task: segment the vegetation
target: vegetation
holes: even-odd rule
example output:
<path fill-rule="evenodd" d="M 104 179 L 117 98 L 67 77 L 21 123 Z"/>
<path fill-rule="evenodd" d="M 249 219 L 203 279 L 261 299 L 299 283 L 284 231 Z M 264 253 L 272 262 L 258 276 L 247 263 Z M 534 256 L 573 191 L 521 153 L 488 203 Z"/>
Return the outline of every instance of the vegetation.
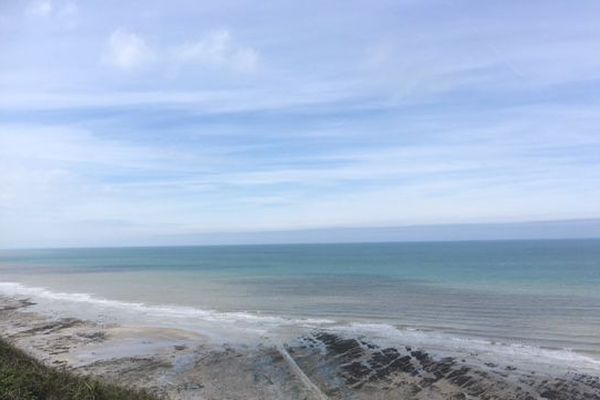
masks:
<path fill-rule="evenodd" d="M 59 369 L 46 366 L 34 359 L 4 340 L 0 338 L 0 400 L 113 400 L 156 400 L 153 396 L 140 391 L 122 388 L 114 385 L 100 382 L 92 378 L 73 374 L 63 369 Z"/>

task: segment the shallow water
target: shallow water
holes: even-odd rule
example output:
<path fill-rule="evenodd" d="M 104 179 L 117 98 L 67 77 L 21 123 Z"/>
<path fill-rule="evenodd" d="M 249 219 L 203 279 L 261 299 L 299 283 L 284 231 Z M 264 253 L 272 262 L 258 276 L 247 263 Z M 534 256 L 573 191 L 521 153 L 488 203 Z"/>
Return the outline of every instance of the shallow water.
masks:
<path fill-rule="evenodd" d="M 506 343 L 531 348 L 563 349 L 600 359 L 600 240 L 567 240 L 563 241 L 516 241 L 250 246 L 176 247 L 89 249 L 13 250 L 0 252 L 0 293 L 36 297 L 47 310 L 71 309 L 81 314 L 91 313 L 194 328 L 208 329 L 230 324 L 242 330 L 266 334 L 281 327 L 295 324 L 317 326 L 321 324 L 369 328 L 362 331 L 400 334 L 436 338 Z"/>

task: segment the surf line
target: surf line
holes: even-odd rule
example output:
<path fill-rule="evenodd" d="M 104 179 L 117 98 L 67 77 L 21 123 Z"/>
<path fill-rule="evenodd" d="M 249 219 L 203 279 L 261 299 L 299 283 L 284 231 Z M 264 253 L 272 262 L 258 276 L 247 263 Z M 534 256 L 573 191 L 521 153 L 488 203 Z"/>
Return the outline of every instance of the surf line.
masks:
<path fill-rule="evenodd" d="M 297 364 L 293 358 L 288 352 L 283 344 L 277 344 L 277 348 L 280 353 L 286 360 L 294 373 L 316 398 L 320 400 L 330 400 L 310 379 L 302 370 Z"/>

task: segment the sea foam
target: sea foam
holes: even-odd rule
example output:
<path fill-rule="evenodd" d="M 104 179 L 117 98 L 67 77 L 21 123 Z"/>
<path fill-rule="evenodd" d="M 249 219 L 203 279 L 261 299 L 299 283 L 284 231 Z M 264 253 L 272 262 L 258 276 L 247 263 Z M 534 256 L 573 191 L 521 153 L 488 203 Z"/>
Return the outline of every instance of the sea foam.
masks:
<path fill-rule="evenodd" d="M 173 305 L 150 305 L 140 302 L 130 302 L 101 298 L 88 293 L 62 292 L 52 291 L 42 287 L 33 287 L 14 282 L 0 282 L 0 294 L 11 297 L 20 296 L 30 297 L 35 300 L 46 300 L 59 302 L 86 303 L 92 306 L 117 309 L 155 317 L 170 317 L 175 318 L 198 319 L 214 322 L 227 322 L 231 323 L 242 322 L 252 322 L 262 324 L 291 325 L 300 325 L 305 326 L 331 324 L 336 322 L 328 319 L 306 318 L 287 318 L 276 316 L 260 315 L 247 312 L 224 312 L 213 310 L 208 310 L 192 307 Z"/>
<path fill-rule="evenodd" d="M 569 349 L 548 349 L 521 343 L 508 343 L 471 337 L 465 337 L 441 332 L 429 331 L 412 328 L 399 328 L 390 324 L 376 323 L 365 323 L 355 322 L 343 326 L 335 327 L 336 331 L 352 337 L 363 336 L 383 346 L 396 346 L 400 343 L 417 348 L 424 348 L 454 355 L 467 354 L 476 354 L 483 359 L 487 358 L 494 361 L 502 360 L 512 363 L 522 363 L 526 364 L 531 362 L 547 364 L 551 366 L 556 365 L 570 366 L 575 368 L 579 367 L 596 370 L 600 369 L 600 360 L 573 351 Z"/>
<path fill-rule="evenodd" d="M 52 291 L 42 287 L 33 287 L 14 282 L 0 282 L 0 294 L 11 297 L 27 297 L 40 303 L 39 311 L 53 312 L 53 307 L 62 304 L 88 304 L 91 312 L 109 314 L 123 312 L 137 317 L 140 322 L 145 319 L 150 323 L 159 321 L 163 324 L 189 328 L 199 327 L 201 329 L 236 327 L 246 332 L 254 330 L 258 334 L 274 333 L 277 329 L 295 327 L 306 329 L 325 329 L 353 337 L 362 337 L 384 346 L 404 346 L 419 347 L 436 350 L 442 353 L 463 354 L 475 354 L 495 360 L 502 359 L 513 362 L 542 362 L 551 365 L 559 363 L 569 366 L 600 370 L 600 361 L 582 354 L 565 349 L 549 349 L 517 343 L 507 343 L 470 337 L 463 337 L 442 332 L 427 331 L 408 327 L 399 327 L 386 323 L 341 322 L 328 319 L 306 318 L 289 318 L 278 316 L 261 315 L 248 312 L 226 312 L 174 305 L 151 305 L 139 302 L 129 302 L 102 298 L 86 293 L 73 293 Z"/>

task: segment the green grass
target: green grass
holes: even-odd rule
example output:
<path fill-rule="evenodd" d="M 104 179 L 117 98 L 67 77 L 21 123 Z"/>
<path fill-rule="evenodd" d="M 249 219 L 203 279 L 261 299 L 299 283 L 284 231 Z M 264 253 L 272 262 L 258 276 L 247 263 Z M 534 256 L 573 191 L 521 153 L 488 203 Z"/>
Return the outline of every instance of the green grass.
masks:
<path fill-rule="evenodd" d="M 0 337 L 0 400 L 114 400 L 156 400 L 156 398 L 146 393 L 101 382 L 89 377 L 79 376 L 64 370 L 46 366 L 29 356 Z"/>

